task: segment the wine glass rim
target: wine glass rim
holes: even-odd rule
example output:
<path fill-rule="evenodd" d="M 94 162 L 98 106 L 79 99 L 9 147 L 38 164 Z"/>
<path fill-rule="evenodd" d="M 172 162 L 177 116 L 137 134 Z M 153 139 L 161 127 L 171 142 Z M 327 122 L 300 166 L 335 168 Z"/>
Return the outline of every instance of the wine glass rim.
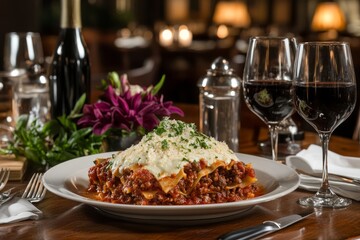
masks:
<path fill-rule="evenodd" d="M 7 36 L 16 35 L 21 36 L 19 37 L 28 36 L 40 36 L 40 33 L 38 32 L 31 32 L 33 31 L 28 32 L 24 31 L 26 32 L 18 32 L 12 31 L 14 32 L 10 32 L 6 33 Z"/>
<path fill-rule="evenodd" d="M 266 40 L 273 40 L 271 39 L 275 40 L 288 39 L 289 39 L 289 40 L 295 37 L 279 36 L 253 36 L 249 38 L 252 39 L 258 39 L 263 40 L 261 39 Z"/>
<path fill-rule="evenodd" d="M 349 45 L 349 43 L 345 41 L 308 41 L 307 42 L 303 42 L 299 43 L 299 45 L 303 45 L 320 46 L 327 46 L 344 45 Z"/>

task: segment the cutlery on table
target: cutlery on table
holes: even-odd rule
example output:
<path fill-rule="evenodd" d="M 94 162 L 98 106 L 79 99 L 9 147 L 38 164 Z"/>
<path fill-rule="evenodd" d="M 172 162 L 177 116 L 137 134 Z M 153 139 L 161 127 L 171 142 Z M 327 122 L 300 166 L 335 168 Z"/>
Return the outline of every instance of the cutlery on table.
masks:
<path fill-rule="evenodd" d="M 330 173 L 328 173 L 329 180 L 341 182 L 351 183 L 360 186 L 360 179 L 354 178 L 349 177 L 336 174 Z M 308 176 L 317 178 L 321 178 L 321 174 L 317 175 L 318 174 L 309 173 L 299 169 L 295 169 L 295 171 L 299 174 L 307 175 Z"/>
<path fill-rule="evenodd" d="M 0 200 L 4 200 L 9 197 L 13 189 L 15 189 L 15 187 L 11 187 L 13 188 L 8 189 L 5 191 L 1 193 L 0 194 Z"/>
<path fill-rule="evenodd" d="M 11 191 L 15 188 L 11 188 L 0 194 L 0 206 L 12 199 L 15 195 L 19 193 L 20 192 L 13 192 Z"/>
<path fill-rule="evenodd" d="M 25 190 L 22 195 L 22 198 L 26 199 L 31 202 L 33 203 L 41 201 L 44 197 L 46 192 L 46 189 L 43 184 L 42 180 L 43 174 L 41 173 L 34 173 L 31 178 Z"/>
<path fill-rule="evenodd" d="M 274 220 L 265 221 L 261 224 L 247 228 L 242 229 L 233 231 L 220 236 L 217 240 L 240 240 L 255 239 L 282 229 L 287 227 L 313 214 L 315 210 L 312 208 L 304 212 L 290 215 Z"/>
<path fill-rule="evenodd" d="M 46 189 L 43 185 L 42 178 L 43 174 L 41 173 L 35 173 L 30 180 L 23 193 L 21 197 L 22 198 L 27 200 L 30 202 L 35 203 L 41 201 L 44 197 L 46 193 Z M 19 191 L 11 192 L 15 188 L 11 188 L 1 194 L 0 195 L 0 206 L 12 199 L 16 195 L 21 192 Z"/>
<path fill-rule="evenodd" d="M 7 168 L 3 169 L 5 168 L 1 168 L 0 173 L 0 192 L 3 189 L 8 181 L 10 174 L 10 169 Z"/>

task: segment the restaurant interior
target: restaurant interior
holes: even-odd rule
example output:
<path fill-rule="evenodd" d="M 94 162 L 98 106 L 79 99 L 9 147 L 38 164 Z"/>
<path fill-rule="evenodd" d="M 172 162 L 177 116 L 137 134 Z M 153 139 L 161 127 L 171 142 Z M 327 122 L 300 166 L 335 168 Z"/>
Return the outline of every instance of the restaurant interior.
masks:
<path fill-rule="evenodd" d="M 134 0 L 83 0 L 81 8 L 83 32 L 89 50 L 91 63 L 92 89 L 96 88 L 109 71 L 116 71 L 120 73 L 127 73 L 132 83 L 146 86 L 158 82 L 162 75 L 166 75 L 166 82 L 162 90 L 165 98 L 178 103 L 198 103 L 199 92 L 197 83 L 217 57 L 221 56 L 228 60 L 237 75 L 241 77 L 247 50 L 249 37 L 262 35 L 285 36 L 295 37 L 299 41 L 346 41 L 350 43 L 358 82 L 360 78 L 359 40 L 360 32 L 360 0 L 350 0 L 327 1 L 319 0 L 154 0 L 150 1 Z M 2 45 L 5 33 L 15 31 L 32 31 L 41 33 L 46 63 L 50 62 L 58 37 L 60 13 L 60 0 L 30 0 L 19 3 L 12 0 L 1 0 L 0 5 L 0 45 Z M 358 105 L 352 115 L 333 134 L 357 139 L 359 134 L 354 134 L 358 118 Z M 313 129 L 304 123 L 303 128 L 307 130 Z M 0 46 L 0 56 L 3 50 Z M 246 108 L 243 103 L 241 108 Z"/>
<path fill-rule="evenodd" d="M 351 49 L 357 85 L 360 84 L 360 0 L 81 0 L 82 33 L 91 57 L 91 103 L 85 106 L 77 104 L 69 115 L 54 118 L 42 125 L 40 116 L 26 109 L 26 115 L 35 117 L 15 118 L 12 111 L 17 109 L 14 86 L 40 80 L 40 77 L 30 79 L 30 73 L 13 77 L 19 82 L 10 82 L 7 95 L 0 92 L 0 106 L 3 97 L 6 107 L 5 122 L 13 124 L 13 118 L 19 124 L 5 128 L 4 148 L 0 145 L 0 239 L 232 239 L 234 230 L 245 230 L 244 236 L 251 238 L 250 233 L 272 234 L 268 239 L 360 239 L 360 112 L 358 99 L 353 112 L 343 123 L 341 121 L 352 110 L 359 87 L 356 88 L 347 44 L 329 44 L 329 41 L 348 42 Z M 44 54 L 44 70 L 51 88 L 58 79 L 66 80 L 71 78 L 51 76 L 50 66 L 59 39 L 61 0 L 0 0 L 0 79 L 12 79 L 6 66 L 4 46 L 7 32 L 39 32 Z M 275 67 L 268 67 L 272 61 L 262 57 L 253 57 L 261 60 L 266 59 L 264 69 L 284 70 L 286 74 L 277 74 L 274 82 L 273 71 L 261 72 L 260 85 L 266 82 L 268 85 L 259 87 L 251 93 L 246 83 L 246 71 L 250 72 L 258 66 L 245 68 L 246 57 L 251 56 L 249 39 L 254 36 L 281 36 L 295 38 L 297 42 L 326 41 L 328 44 L 318 44 L 310 54 L 296 60 L 306 62 L 298 80 L 289 55 L 274 51 Z M 226 59 L 233 71 L 243 81 L 231 85 L 231 104 L 215 105 L 221 101 L 207 104 L 207 111 L 198 84 L 218 57 Z M 143 88 L 133 95 L 129 86 L 119 81 L 100 90 L 101 80 L 113 71 L 127 75 L 130 83 L 144 86 L 155 85 L 165 76 L 165 81 L 160 91 L 156 88 L 145 92 Z M 218 133 L 226 133 L 239 151 L 227 148 L 225 141 L 220 144 L 200 129 L 206 121 Z M 247 92 L 262 109 L 270 109 L 268 115 L 283 115 L 267 125 L 251 111 Z M 294 119 L 296 131 L 291 124 L 275 142 L 279 121 Z M 82 88 L 70 86 L 70 91 L 49 89 L 40 93 L 69 93 L 64 100 L 77 95 L 71 90 Z M 295 108 L 310 121 L 322 122 L 318 133 L 295 111 Z M 40 100 L 40 94 L 37 92 L 24 100 Z M 317 52 L 320 45 L 327 49 L 325 57 Z M 45 98 L 46 115 L 53 104 Z M 270 48 L 260 44 L 267 56 Z M 146 135 L 148 125 L 156 129 Z M 234 109 L 238 109 L 240 85 L 239 119 Z M 312 56 L 318 54 L 312 68 Z M 62 81 L 66 86 L 76 81 Z M 6 89 L 0 80 L 0 90 Z M 340 125 L 331 133 L 335 123 Z M 112 149 L 110 143 L 119 143 Z M 193 131 L 198 126 L 201 132 Z"/>

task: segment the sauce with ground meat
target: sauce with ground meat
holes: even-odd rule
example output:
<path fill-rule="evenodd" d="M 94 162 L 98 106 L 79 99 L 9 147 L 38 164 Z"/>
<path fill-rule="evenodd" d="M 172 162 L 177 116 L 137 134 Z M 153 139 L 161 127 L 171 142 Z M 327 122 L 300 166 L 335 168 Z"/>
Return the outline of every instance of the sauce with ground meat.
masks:
<path fill-rule="evenodd" d="M 228 188 L 230 186 L 241 184 L 245 176 L 255 178 L 255 171 L 240 161 L 234 163 L 230 169 L 223 167 L 219 167 L 208 175 L 202 177 L 198 183 L 194 186 L 193 185 L 198 176 L 198 172 L 207 165 L 201 161 L 198 163 L 190 163 L 183 168 L 187 178 L 182 178 L 175 187 L 167 193 L 163 191 L 158 181 L 148 170 L 141 168 L 134 171 L 129 169 L 125 169 L 121 177 L 114 176 L 108 166 L 109 160 L 98 163 L 89 169 L 89 176 L 90 182 L 87 195 L 94 199 L 114 203 L 144 205 L 188 205 L 218 203 L 231 202 L 254 198 L 264 193 L 264 189 L 257 184 L 250 184 L 244 187 Z M 144 195 L 144 192 L 152 192 L 148 195 Z"/>

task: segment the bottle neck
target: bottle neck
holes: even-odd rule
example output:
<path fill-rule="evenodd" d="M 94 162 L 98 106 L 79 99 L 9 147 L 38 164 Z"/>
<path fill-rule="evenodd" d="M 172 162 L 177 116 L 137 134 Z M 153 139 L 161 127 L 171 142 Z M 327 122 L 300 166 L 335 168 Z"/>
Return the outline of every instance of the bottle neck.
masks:
<path fill-rule="evenodd" d="M 80 28 L 82 27 L 81 22 L 81 17 L 80 0 L 62 0 L 61 3 L 61 23 L 60 27 L 63 28 Z"/>

